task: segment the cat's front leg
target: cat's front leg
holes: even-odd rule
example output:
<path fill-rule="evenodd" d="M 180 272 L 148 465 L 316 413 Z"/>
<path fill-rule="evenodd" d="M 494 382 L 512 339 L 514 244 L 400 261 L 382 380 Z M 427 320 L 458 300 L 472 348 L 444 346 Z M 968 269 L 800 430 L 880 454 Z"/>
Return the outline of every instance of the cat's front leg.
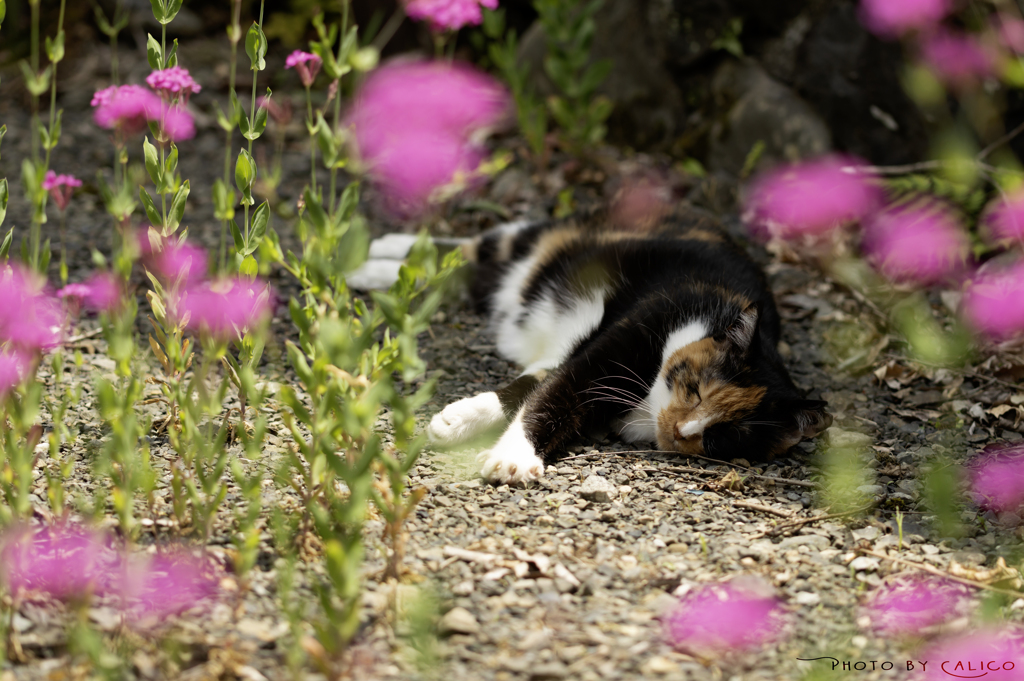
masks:
<path fill-rule="evenodd" d="M 493 448 L 483 452 L 480 456 L 482 463 L 482 474 L 485 479 L 500 484 L 529 482 L 540 478 L 544 472 L 544 463 L 538 455 L 535 446 L 530 440 L 525 429 L 522 411 L 515 418 Z"/>

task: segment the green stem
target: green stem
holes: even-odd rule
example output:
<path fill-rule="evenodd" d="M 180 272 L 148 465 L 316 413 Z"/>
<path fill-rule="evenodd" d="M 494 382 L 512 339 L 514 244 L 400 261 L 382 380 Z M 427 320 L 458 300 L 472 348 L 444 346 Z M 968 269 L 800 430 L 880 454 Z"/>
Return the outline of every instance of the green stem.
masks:
<path fill-rule="evenodd" d="M 113 85 L 118 85 L 119 78 L 118 67 L 119 69 L 117 44 L 117 39 L 118 31 L 112 31 L 110 36 L 111 44 L 111 72 Z M 122 4 L 123 0 L 117 0 L 115 10 L 113 16 L 114 26 L 120 21 L 123 8 Z"/>
<path fill-rule="evenodd" d="M 240 18 L 241 0 L 233 0 L 232 4 L 233 14 L 230 39 L 231 45 L 229 80 L 229 93 L 235 93 L 236 82 L 237 50 L 240 33 Z M 223 180 L 225 187 L 230 187 L 231 177 L 231 153 L 234 125 L 226 131 L 224 164 L 223 175 Z M 219 252 L 219 268 L 222 272 L 226 266 L 226 238 L 228 221 L 224 220 L 221 224 Z M 235 110 L 232 110 L 232 122 L 235 122 L 233 116 Z"/>
<path fill-rule="evenodd" d="M 30 0 L 31 20 L 30 49 L 30 59 L 31 69 L 34 75 L 38 75 L 39 69 L 39 19 L 40 0 Z M 40 142 L 39 129 L 39 107 L 37 95 L 32 95 L 31 153 L 33 164 L 37 164 L 39 159 L 38 148 Z"/>
<path fill-rule="evenodd" d="M 314 195 L 316 194 L 316 146 L 314 136 L 310 131 L 310 152 L 311 174 L 311 189 Z M 310 88 L 307 86 L 305 89 L 306 95 L 307 113 L 308 129 L 312 132 L 314 124 L 313 113 L 312 109 Z"/>
<path fill-rule="evenodd" d="M 51 78 L 50 107 L 49 118 L 49 129 L 51 136 L 54 128 L 56 113 L 56 95 L 57 73 L 58 62 L 53 62 L 53 68 Z M 58 24 L 58 36 L 62 31 L 65 12 L 65 0 L 61 0 Z M 49 165 L 52 151 L 51 145 L 48 144 L 45 154 L 44 168 L 49 169 Z"/>
<path fill-rule="evenodd" d="M 249 130 L 255 130 L 256 105 L 256 94 L 258 75 L 259 72 L 254 63 L 253 68 L 253 77 L 251 95 L 250 121 Z M 247 244 L 250 231 L 249 214 L 249 206 L 247 202 L 245 206 L 244 217 L 245 221 L 244 228 L 245 241 Z M 261 0 L 260 4 L 259 23 L 260 29 L 262 30 L 265 0 Z M 253 139 L 248 139 L 248 149 L 249 157 L 252 158 L 252 153 Z M 255 177 L 252 181 L 255 182 Z"/>
<path fill-rule="evenodd" d="M 161 52 L 162 56 L 160 66 L 160 70 L 164 69 L 166 65 L 166 53 L 167 55 L 166 46 L 166 24 L 161 23 Z"/>

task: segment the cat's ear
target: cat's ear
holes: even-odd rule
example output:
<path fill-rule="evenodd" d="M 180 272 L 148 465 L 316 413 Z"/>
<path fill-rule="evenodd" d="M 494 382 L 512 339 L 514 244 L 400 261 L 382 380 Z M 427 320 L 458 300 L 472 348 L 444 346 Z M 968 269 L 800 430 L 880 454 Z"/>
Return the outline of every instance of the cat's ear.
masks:
<path fill-rule="evenodd" d="M 756 332 L 758 317 L 758 310 L 756 304 L 750 304 L 742 311 L 726 332 L 727 339 L 740 350 L 744 353 L 750 346 Z"/>

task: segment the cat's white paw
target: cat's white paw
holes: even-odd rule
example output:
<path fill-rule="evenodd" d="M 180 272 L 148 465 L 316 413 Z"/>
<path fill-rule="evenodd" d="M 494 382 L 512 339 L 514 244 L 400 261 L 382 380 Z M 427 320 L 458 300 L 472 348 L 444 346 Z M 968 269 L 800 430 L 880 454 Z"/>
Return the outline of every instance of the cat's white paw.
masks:
<path fill-rule="evenodd" d="M 461 443 L 503 422 L 505 417 L 496 392 L 485 392 L 469 398 L 465 398 L 448 405 L 431 420 L 427 430 L 429 439 L 432 443 L 444 445 L 453 445 Z"/>
<path fill-rule="evenodd" d="M 499 484 L 528 482 L 540 478 L 544 472 L 544 463 L 537 455 L 534 447 L 527 438 L 521 421 L 517 419 L 502 436 L 493 448 L 481 453 L 482 467 L 482 476 L 486 479 Z"/>

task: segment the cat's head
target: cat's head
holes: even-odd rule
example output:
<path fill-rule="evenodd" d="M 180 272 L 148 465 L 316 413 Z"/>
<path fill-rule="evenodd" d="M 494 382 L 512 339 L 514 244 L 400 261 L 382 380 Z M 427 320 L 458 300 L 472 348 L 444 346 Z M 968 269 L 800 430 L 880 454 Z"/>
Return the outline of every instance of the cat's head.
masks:
<path fill-rule="evenodd" d="M 805 399 L 797 392 L 777 354 L 759 348 L 757 306 L 749 305 L 729 321 L 708 322 L 710 335 L 682 346 L 666 358 L 657 381 L 662 393 L 656 418 L 657 441 L 660 449 L 692 455 L 698 454 L 720 459 L 736 458 L 765 459 L 784 452 L 802 440 L 818 435 L 831 425 L 832 417 L 825 410 L 826 402 Z"/>

